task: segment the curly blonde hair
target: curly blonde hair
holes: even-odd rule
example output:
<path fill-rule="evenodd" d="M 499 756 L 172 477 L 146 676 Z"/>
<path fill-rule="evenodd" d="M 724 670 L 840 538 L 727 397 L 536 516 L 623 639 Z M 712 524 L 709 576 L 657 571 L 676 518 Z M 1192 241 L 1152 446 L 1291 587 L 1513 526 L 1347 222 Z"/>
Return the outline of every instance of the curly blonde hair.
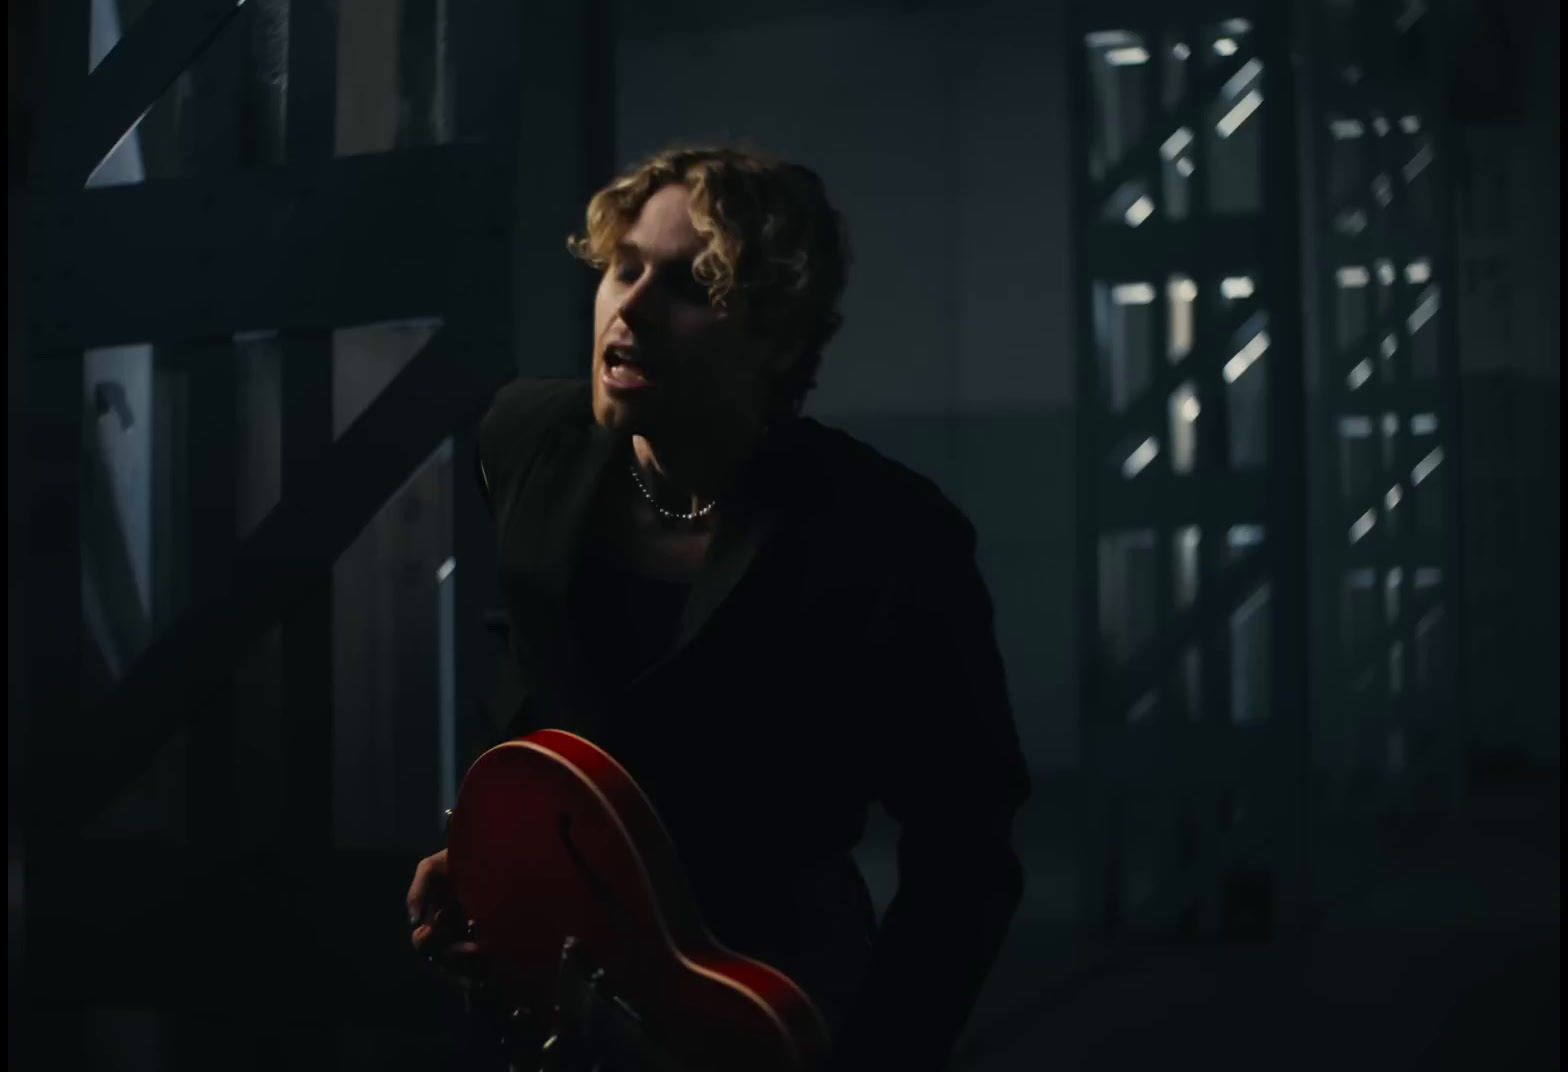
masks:
<path fill-rule="evenodd" d="M 658 152 L 628 169 L 593 196 L 586 209 L 586 232 L 567 238 L 568 251 L 599 272 L 610 264 L 616 246 L 652 195 L 665 186 L 680 184 L 690 189 L 692 221 L 707 246 L 693 261 L 693 276 L 707 287 L 710 304 L 721 310 L 736 292 L 745 296 L 754 332 L 800 349 L 800 357 L 776 386 L 779 407 L 797 414 L 815 382 L 824 349 L 844 321 L 838 306 L 847 278 L 850 257 L 845 219 L 829 202 L 820 176 L 804 166 L 777 160 L 754 148 L 736 145 L 678 144 Z"/>

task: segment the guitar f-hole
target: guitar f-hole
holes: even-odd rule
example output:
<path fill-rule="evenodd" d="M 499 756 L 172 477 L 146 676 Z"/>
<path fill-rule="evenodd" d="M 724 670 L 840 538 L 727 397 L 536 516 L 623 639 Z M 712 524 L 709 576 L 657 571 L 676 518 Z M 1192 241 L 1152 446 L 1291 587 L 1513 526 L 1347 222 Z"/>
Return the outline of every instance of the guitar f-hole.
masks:
<path fill-rule="evenodd" d="M 595 896 L 607 904 L 617 904 L 618 900 L 612 888 L 596 873 L 575 844 L 571 834 L 572 819 L 569 813 L 562 812 L 558 816 L 558 832 L 563 846 L 569 857 L 577 868 Z"/>

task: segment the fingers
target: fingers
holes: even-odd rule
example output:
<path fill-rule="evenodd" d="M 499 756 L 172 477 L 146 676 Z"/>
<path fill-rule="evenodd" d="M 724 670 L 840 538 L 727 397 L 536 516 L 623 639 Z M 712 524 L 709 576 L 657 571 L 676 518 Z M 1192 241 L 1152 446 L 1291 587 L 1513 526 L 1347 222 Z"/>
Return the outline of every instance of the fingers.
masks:
<path fill-rule="evenodd" d="M 425 859 L 418 864 L 412 881 L 406 895 L 406 906 L 410 925 L 418 924 L 423 918 L 425 902 L 430 873 L 429 860 Z"/>
<path fill-rule="evenodd" d="M 442 928 L 428 924 L 422 924 L 414 930 L 411 941 L 416 952 L 443 977 L 463 983 L 474 983 L 483 973 L 483 954 L 479 943 L 470 939 L 455 939 Z"/>
<path fill-rule="evenodd" d="M 483 980 L 486 966 L 481 949 L 476 942 L 464 941 L 453 944 L 447 948 L 444 954 L 436 956 L 431 962 L 438 974 L 449 981 L 471 986 Z"/>
<path fill-rule="evenodd" d="M 411 932 L 411 943 L 416 951 L 428 955 L 444 949 L 460 939 L 468 937 L 466 924 L 460 928 L 453 925 L 456 916 L 445 908 L 437 908 L 429 914 L 428 921 L 417 924 Z"/>
<path fill-rule="evenodd" d="M 432 933 L 429 927 L 423 925 L 415 931 L 413 942 L 415 951 L 425 957 L 428 962 L 436 964 L 458 965 L 473 960 L 481 953 L 481 946 L 473 940 L 448 940 L 443 936 Z"/>
<path fill-rule="evenodd" d="M 421 860 L 417 866 L 410 886 L 406 895 L 406 906 L 411 927 L 424 920 L 445 879 L 447 853 L 443 850 Z"/>
<path fill-rule="evenodd" d="M 445 850 L 419 861 L 405 900 L 411 927 L 410 941 L 413 949 L 443 977 L 464 984 L 475 983 L 482 973 L 484 965 L 480 946 L 472 938 L 472 926 L 456 908 L 446 883 L 446 854 Z"/>

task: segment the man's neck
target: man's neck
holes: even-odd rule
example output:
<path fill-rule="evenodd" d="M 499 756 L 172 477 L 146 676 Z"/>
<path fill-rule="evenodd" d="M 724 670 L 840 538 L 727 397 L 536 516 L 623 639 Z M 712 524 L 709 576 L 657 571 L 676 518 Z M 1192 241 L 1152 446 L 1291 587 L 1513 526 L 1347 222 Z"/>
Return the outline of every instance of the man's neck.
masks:
<path fill-rule="evenodd" d="M 688 501 L 693 513 L 723 497 L 733 484 L 739 472 L 761 443 L 766 427 L 758 424 L 744 427 L 706 430 L 704 434 L 689 436 L 633 436 L 632 442 L 638 466 L 644 474 L 652 474 L 661 498 L 673 505 Z"/>

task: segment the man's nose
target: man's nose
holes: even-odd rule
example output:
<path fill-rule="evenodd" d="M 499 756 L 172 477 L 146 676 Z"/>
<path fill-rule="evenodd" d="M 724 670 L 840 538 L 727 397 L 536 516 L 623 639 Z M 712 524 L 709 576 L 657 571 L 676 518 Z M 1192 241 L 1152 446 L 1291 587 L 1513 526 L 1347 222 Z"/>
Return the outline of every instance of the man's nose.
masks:
<path fill-rule="evenodd" d="M 618 311 L 623 318 L 643 315 L 644 311 L 651 303 L 651 290 L 646 279 L 638 281 L 622 298 Z"/>
<path fill-rule="evenodd" d="M 652 288 L 646 285 L 646 281 L 640 281 L 623 299 L 617 310 L 617 316 L 635 334 L 646 330 L 655 319 L 656 309 L 656 300 L 652 295 Z"/>

